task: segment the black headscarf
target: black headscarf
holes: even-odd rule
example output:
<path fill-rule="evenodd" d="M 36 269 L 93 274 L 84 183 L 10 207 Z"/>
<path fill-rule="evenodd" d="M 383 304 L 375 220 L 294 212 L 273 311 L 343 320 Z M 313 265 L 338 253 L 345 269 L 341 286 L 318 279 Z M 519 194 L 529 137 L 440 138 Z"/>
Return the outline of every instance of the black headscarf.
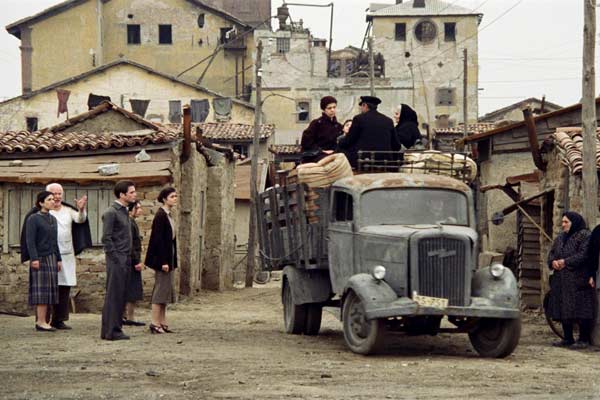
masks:
<path fill-rule="evenodd" d="M 401 110 L 398 124 L 401 124 L 406 122 L 411 121 L 417 124 L 418 126 L 418 120 L 417 113 L 409 106 L 405 104 L 401 104 Z"/>
<path fill-rule="evenodd" d="M 567 217 L 571 223 L 571 228 L 566 234 L 567 238 L 571 236 L 577 232 L 581 230 L 586 229 L 586 223 L 584 219 L 581 215 L 577 213 L 572 211 L 567 212 L 563 213 L 563 217 Z"/>

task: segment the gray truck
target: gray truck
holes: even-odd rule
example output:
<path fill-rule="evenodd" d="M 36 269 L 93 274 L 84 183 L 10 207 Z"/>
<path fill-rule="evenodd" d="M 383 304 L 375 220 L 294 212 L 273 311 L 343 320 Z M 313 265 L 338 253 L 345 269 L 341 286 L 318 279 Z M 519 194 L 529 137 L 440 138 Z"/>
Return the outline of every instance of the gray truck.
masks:
<path fill-rule="evenodd" d="M 328 188 L 311 189 L 303 184 L 287 182 L 268 189 L 258 196 L 259 239 L 262 268 L 269 270 L 282 270 L 282 296 L 285 331 L 291 334 L 317 335 L 320 329 L 323 310 L 331 311 L 341 320 L 345 342 L 351 351 L 361 354 L 371 354 L 385 349 L 386 331 L 400 331 L 412 335 L 446 332 L 467 333 L 474 348 L 481 356 L 502 358 L 511 354 L 519 342 L 521 327 L 517 281 L 512 272 L 500 264 L 477 268 L 478 250 L 473 196 L 470 187 L 455 178 L 433 174 L 397 173 L 362 174 L 340 179 Z M 449 322 L 442 324 L 444 315 Z"/>

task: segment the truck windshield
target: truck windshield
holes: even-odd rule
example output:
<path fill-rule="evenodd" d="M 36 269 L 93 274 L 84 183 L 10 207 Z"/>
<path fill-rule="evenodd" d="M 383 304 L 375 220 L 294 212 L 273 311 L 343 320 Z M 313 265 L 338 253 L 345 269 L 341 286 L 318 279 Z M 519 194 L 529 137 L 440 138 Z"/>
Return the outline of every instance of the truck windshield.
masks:
<path fill-rule="evenodd" d="M 440 224 L 469 226 L 468 203 L 467 198 L 463 193 L 447 190 L 415 189 L 402 189 L 373 190 L 365 193 L 362 197 L 361 204 L 361 219 L 363 225 L 407 225 Z"/>

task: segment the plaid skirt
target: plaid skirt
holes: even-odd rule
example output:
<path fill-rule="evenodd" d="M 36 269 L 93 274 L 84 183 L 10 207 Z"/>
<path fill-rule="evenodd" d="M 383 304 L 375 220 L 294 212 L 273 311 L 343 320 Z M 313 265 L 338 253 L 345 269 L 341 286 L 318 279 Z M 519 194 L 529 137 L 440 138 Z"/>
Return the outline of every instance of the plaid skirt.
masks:
<path fill-rule="evenodd" d="M 29 268 L 29 292 L 28 301 L 29 305 L 48 304 L 59 304 L 58 285 L 58 271 L 56 255 L 52 254 L 47 256 L 40 257 L 40 265 L 39 269 Z"/>

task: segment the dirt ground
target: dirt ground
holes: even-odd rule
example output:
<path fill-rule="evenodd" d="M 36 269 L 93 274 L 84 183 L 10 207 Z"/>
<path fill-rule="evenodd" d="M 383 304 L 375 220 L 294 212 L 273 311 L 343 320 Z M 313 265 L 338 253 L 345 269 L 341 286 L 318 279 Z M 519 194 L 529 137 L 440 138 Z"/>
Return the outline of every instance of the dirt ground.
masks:
<path fill-rule="evenodd" d="M 33 317 L 0 316 L 0 398 L 15 399 L 377 399 L 600 399 L 600 352 L 591 350 L 581 351 L 554 348 L 549 345 L 555 338 L 539 316 L 526 313 L 520 345 L 511 357 L 501 360 L 480 359 L 470 345 L 466 335 L 441 334 L 435 337 L 392 337 L 387 354 L 367 357 L 353 354 L 346 349 L 340 323 L 331 315 L 325 314 L 320 336 L 314 337 L 287 335 L 283 331 L 279 290 L 271 284 L 267 287 L 216 293 L 205 293 L 200 298 L 175 305 L 167 311 L 171 326 L 177 333 L 151 336 L 146 328 L 125 327 L 131 341 L 106 342 L 99 339 L 100 315 L 76 314 L 71 317 L 72 330 L 53 333 L 35 333 Z M 139 311 L 139 319 L 149 321 L 149 309 Z"/>

